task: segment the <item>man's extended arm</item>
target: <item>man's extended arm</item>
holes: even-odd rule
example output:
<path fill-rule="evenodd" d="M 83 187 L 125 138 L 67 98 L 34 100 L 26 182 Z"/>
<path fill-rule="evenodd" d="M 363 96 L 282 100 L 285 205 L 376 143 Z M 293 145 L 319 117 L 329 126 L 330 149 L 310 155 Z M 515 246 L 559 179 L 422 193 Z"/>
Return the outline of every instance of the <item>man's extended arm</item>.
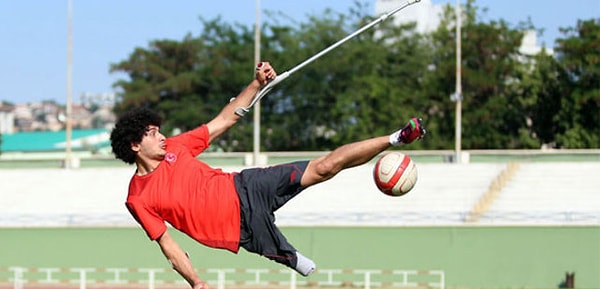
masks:
<path fill-rule="evenodd" d="M 247 87 L 240 92 L 238 96 L 225 106 L 217 116 L 207 123 L 210 136 L 208 141 L 210 142 L 232 127 L 241 117 L 235 113 L 236 109 L 240 107 L 247 107 L 250 103 L 261 87 L 265 85 L 276 77 L 276 73 L 275 71 L 268 62 L 262 62 L 260 66 L 256 71 L 255 78 Z"/>
<path fill-rule="evenodd" d="M 193 267 L 188 255 L 180 247 L 167 231 L 156 240 L 166 258 L 172 265 L 173 269 L 179 273 L 190 285 L 194 289 L 209 289 L 208 285 L 200 279 Z"/>

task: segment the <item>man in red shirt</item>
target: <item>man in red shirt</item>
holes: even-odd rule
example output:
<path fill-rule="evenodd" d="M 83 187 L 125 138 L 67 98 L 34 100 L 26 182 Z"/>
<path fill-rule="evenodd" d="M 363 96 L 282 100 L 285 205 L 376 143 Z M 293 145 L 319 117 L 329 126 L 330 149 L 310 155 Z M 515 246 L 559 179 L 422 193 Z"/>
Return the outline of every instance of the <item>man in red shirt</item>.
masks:
<path fill-rule="evenodd" d="M 345 145 L 320 158 L 263 168 L 245 169 L 238 173 L 228 173 L 211 167 L 195 158 L 215 139 L 235 124 L 241 118 L 234 111 L 239 107 L 246 107 L 260 88 L 276 77 L 276 72 L 267 61 L 257 66 L 255 79 L 212 120 L 190 131 L 168 138 L 160 133 L 161 119 L 156 113 L 144 108 L 133 109 L 120 117 L 111 133 L 111 146 L 116 157 L 127 163 L 136 165 L 137 169 L 130 182 L 126 205 L 131 214 L 142 227 L 150 239 L 157 242 L 163 253 L 178 273 L 195 289 L 208 288 L 207 284 L 199 278 L 186 254 L 168 233 L 166 222 L 204 245 L 237 253 L 240 247 L 285 265 L 306 276 L 313 272 L 316 267 L 313 261 L 300 254 L 286 239 L 275 225 L 274 212 L 307 187 L 328 180 L 344 169 L 363 164 L 393 145 L 407 144 L 425 135 L 420 119 L 414 118 L 402 129 L 390 135 L 373 138 Z"/>

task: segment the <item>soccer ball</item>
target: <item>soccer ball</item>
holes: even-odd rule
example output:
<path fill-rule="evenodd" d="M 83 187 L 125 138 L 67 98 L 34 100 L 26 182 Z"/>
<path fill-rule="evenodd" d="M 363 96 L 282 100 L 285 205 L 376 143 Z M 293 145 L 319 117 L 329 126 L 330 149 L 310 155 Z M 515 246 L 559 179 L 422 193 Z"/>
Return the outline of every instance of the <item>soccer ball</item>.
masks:
<path fill-rule="evenodd" d="M 373 173 L 374 180 L 377 187 L 380 191 L 390 196 L 401 196 L 409 192 L 414 186 L 417 180 L 417 169 L 415 164 L 409 156 L 398 152 L 390 152 L 379 158 L 375 165 Z"/>

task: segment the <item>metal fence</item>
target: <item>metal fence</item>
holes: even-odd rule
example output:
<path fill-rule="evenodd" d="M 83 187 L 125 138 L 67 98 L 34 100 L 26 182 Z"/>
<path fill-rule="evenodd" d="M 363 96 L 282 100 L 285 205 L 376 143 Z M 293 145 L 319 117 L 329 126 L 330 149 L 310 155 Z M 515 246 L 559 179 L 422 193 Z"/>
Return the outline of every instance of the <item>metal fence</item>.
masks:
<path fill-rule="evenodd" d="M 466 221 L 469 212 L 462 211 L 454 212 L 356 212 L 322 213 L 307 214 L 293 213 L 278 215 L 277 220 L 279 226 L 413 226 L 464 225 L 474 225 Z M 37 227 L 138 227 L 137 223 L 127 214 L 6 214 L 0 213 L 0 227 L 8 228 Z M 600 225 L 600 211 L 594 212 L 563 211 L 557 212 L 523 212 L 516 211 L 496 213 L 492 212 L 482 215 L 476 225 L 486 226 L 491 225 L 591 225 L 595 226 Z"/>
<path fill-rule="evenodd" d="M 362 288 L 366 289 L 377 288 L 434 288 L 445 289 L 445 272 L 441 270 L 365 270 L 321 269 L 316 271 L 308 278 L 297 279 L 298 273 L 292 270 L 286 269 L 275 270 L 269 269 L 198 269 L 198 273 L 202 275 L 210 285 L 218 289 L 235 288 L 287 288 L 292 289 L 309 287 L 314 288 Z M 171 270 L 159 268 L 36 268 L 14 267 L 0 267 L 0 288 L 8 288 L 19 289 L 44 287 L 61 288 L 142 288 L 155 289 L 165 287 L 187 288 L 189 286 Z"/>

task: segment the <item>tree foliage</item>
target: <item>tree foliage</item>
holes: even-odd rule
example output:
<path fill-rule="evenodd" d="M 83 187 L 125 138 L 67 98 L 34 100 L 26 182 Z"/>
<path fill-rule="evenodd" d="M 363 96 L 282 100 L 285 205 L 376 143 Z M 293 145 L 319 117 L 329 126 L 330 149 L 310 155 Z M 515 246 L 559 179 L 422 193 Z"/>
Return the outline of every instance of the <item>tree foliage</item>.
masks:
<path fill-rule="evenodd" d="M 558 58 L 565 72 L 563 76 L 568 97 L 564 102 L 564 111 L 562 111 L 564 131 L 555 140 L 563 146 L 576 148 L 595 147 L 600 147 L 600 18 L 578 21 L 577 27 L 563 28 L 562 32 L 565 37 L 558 40 Z"/>
<path fill-rule="evenodd" d="M 454 149 L 456 109 L 449 96 L 454 92 L 456 75 L 456 20 L 453 7 L 446 6 L 439 28 L 430 34 L 417 34 L 414 23 L 400 26 L 388 21 L 364 32 L 306 66 L 273 89 L 261 102 L 261 122 L 262 150 L 274 151 L 295 150 L 328 150 L 352 141 L 390 133 L 403 125 L 409 117 L 422 116 L 430 134 L 424 141 L 411 145 L 411 149 Z M 525 29 L 535 29 L 529 22 L 514 27 L 503 20 L 482 21 L 485 10 L 468 0 L 462 11 L 462 69 L 463 105 L 461 126 L 463 149 L 538 148 L 542 145 L 569 148 L 596 148 L 600 146 L 600 24 L 598 19 L 578 22 L 576 28 L 564 28 L 565 38 L 559 40 L 555 56 L 543 52 L 533 57 L 519 52 Z M 251 27 L 225 23 L 218 18 L 213 20 L 201 19 L 202 28 L 197 37 L 189 34 L 182 41 L 166 40 L 151 41 L 148 48 L 136 48 L 128 59 L 112 65 L 111 71 L 124 73 L 129 77 L 114 84 L 121 91 L 117 114 L 134 106 L 147 106 L 157 110 L 165 117 L 164 130 L 167 134 L 174 129 L 186 130 L 208 121 L 253 78 L 254 33 Z M 347 13 L 335 13 L 329 10 L 320 15 L 313 15 L 304 22 L 286 21 L 285 15 L 271 15 L 270 23 L 261 28 L 261 58 L 270 61 L 280 73 L 290 69 L 373 20 L 364 4 L 358 3 Z M 252 118 L 248 116 L 213 144 L 217 148 L 227 151 L 252 151 Z"/>
<path fill-rule="evenodd" d="M 253 33 L 245 27 L 225 24 L 219 18 L 211 21 L 203 21 L 203 29 L 200 37 L 186 36 L 181 42 L 168 40 L 152 41 L 149 49 L 137 48 L 128 60 L 112 65 L 111 70 L 126 72 L 130 79 L 118 81 L 115 85 L 123 91 L 122 100 L 116 108 L 117 113 L 135 106 L 146 106 L 161 112 L 165 120 L 164 126 L 167 132 L 173 129 L 186 130 L 208 121 L 218 113 L 222 107 L 246 85 L 253 75 L 251 57 L 252 53 Z M 240 124 L 219 140 L 219 146 L 227 150 L 249 150 L 248 144 L 237 140 L 250 137 L 252 129 L 244 119 Z"/>

